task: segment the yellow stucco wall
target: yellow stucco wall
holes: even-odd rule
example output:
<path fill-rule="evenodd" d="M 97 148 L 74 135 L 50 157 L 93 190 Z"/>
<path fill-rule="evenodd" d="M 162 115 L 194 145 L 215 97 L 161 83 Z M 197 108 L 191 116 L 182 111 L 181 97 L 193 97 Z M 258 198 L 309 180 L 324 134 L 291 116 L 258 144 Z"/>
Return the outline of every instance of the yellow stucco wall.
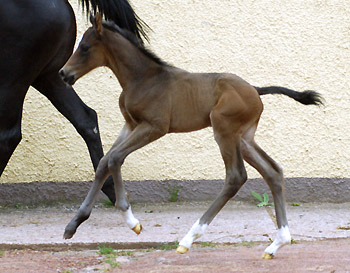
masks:
<path fill-rule="evenodd" d="M 152 50 L 165 60 L 184 69 L 195 72 L 234 72 L 256 86 L 279 85 L 298 90 L 313 89 L 322 93 L 326 100 L 326 107 L 303 106 L 286 97 L 278 96 L 263 96 L 265 108 L 257 134 L 257 142 L 277 161 L 284 167 L 285 177 L 350 177 L 350 2 L 346 0 L 306 0 L 273 1 L 251 0 L 237 1 L 223 0 L 217 1 L 189 0 L 131 0 L 140 17 L 146 21 L 153 30 L 150 34 Z M 31 88 L 25 100 L 23 119 L 23 139 L 11 159 L 1 178 L 0 182 L 60 181 L 81 181 L 93 179 L 93 171 L 85 143 L 70 124 L 54 108 L 47 99 Z M 213 139 L 211 128 L 194 133 L 169 135 L 129 156 L 126 160 L 123 169 L 123 178 L 127 180 L 198 179 L 223 179 L 224 168 L 217 145 Z M 84 102 L 97 111 L 105 152 L 110 148 L 123 124 L 118 105 L 118 97 L 121 90 L 115 77 L 105 68 L 100 68 L 78 81 L 74 88 Z M 79 32 L 78 39 L 89 25 L 78 7 L 76 0 L 70 0 L 76 13 Z M 248 167 L 248 177 L 259 177 L 256 171 Z"/>

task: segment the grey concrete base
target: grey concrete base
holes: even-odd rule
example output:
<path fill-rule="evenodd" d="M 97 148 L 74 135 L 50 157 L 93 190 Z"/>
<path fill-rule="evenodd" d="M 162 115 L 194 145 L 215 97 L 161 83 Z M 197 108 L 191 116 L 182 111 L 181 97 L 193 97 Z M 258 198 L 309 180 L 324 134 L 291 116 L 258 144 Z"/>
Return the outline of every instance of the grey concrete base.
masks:
<path fill-rule="evenodd" d="M 4 183 L 0 184 L 0 205 L 35 204 L 62 202 L 82 201 L 85 197 L 92 182 L 33 182 L 31 183 Z M 222 188 L 223 180 L 203 180 L 201 181 L 126 181 L 125 183 L 131 202 L 158 202 L 169 201 L 172 192 L 178 190 L 178 201 L 196 201 L 213 200 Z M 346 202 L 350 202 L 350 178 L 286 178 L 286 198 L 288 202 L 331 202 L 335 203 Z M 235 200 L 251 201 L 256 202 L 251 194 L 252 190 L 261 194 L 267 192 L 271 196 L 269 189 L 265 182 L 261 179 L 249 179 L 241 189 L 235 198 Z M 106 198 L 101 193 L 100 200 Z"/>

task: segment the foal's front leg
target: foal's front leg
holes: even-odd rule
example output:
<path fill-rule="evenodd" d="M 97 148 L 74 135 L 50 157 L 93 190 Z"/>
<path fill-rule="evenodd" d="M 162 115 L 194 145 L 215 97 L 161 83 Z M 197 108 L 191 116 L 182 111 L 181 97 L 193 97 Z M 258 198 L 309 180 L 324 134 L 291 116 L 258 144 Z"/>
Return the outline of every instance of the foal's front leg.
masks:
<path fill-rule="evenodd" d="M 100 161 L 95 174 L 95 179 L 91 187 L 87 196 L 80 207 L 77 213 L 65 228 L 64 239 L 68 239 L 72 238 L 80 224 L 89 218 L 90 215 L 97 196 L 103 185 L 105 180 L 106 180 L 110 173 L 108 169 L 108 154 L 106 154 Z"/>
<path fill-rule="evenodd" d="M 77 229 L 81 223 L 88 219 L 91 213 L 94 204 L 98 194 L 104 183 L 104 182 L 110 174 L 108 167 L 108 162 L 110 154 L 110 150 L 100 161 L 96 170 L 95 179 L 91 187 L 87 196 L 82 204 L 79 209 L 76 215 L 65 228 L 64 237 L 66 239 L 72 238 Z M 116 147 L 130 134 L 131 130 L 127 123 L 125 124 L 119 135 L 117 139 L 113 145 L 111 150 Z"/>
<path fill-rule="evenodd" d="M 155 127 L 148 123 L 144 122 L 136 126 L 134 130 L 129 134 L 127 138 L 118 145 L 109 151 L 110 155 L 108 162 L 108 168 L 112 174 L 115 186 L 116 197 L 116 201 L 115 206 L 120 209 L 128 226 L 136 233 L 139 234 L 143 228 L 139 222 L 133 215 L 130 204 L 127 197 L 122 179 L 121 172 L 121 167 L 125 159 L 129 154 L 138 149 L 163 136 L 165 132 L 156 127 Z"/>

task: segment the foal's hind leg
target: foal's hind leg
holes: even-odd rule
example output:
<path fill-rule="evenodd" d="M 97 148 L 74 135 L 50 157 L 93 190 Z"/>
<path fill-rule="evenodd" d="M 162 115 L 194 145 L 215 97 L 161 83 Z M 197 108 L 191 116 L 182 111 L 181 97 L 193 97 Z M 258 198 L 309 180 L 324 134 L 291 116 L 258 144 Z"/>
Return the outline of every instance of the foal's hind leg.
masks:
<path fill-rule="evenodd" d="M 230 119 L 213 111 L 211 115 L 212 124 L 213 126 L 215 139 L 220 147 L 221 154 L 225 164 L 226 172 L 225 184 L 222 190 L 216 199 L 210 207 L 204 214 L 192 227 L 185 237 L 181 240 L 177 249 L 177 253 L 184 253 L 188 251 L 194 241 L 202 235 L 209 224 L 224 206 L 238 191 L 247 180 L 247 176 L 240 150 L 240 140 L 241 138 L 239 134 L 240 124 L 235 126 L 235 119 Z"/>
<path fill-rule="evenodd" d="M 275 207 L 277 224 L 279 229 L 276 238 L 270 246 L 266 248 L 263 257 L 265 259 L 271 259 L 279 248 L 291 242 L 291 240 L 286 213 L 284 193 L 284 181 L 282 168 L 261 149 L 254 141 L 254 134 L 257 127 L 253 127 L 246 132 L 242 139 L 241 146 L 244 159 L 257 170 L 263 177 L 269 186 L 273 196 Z"/>

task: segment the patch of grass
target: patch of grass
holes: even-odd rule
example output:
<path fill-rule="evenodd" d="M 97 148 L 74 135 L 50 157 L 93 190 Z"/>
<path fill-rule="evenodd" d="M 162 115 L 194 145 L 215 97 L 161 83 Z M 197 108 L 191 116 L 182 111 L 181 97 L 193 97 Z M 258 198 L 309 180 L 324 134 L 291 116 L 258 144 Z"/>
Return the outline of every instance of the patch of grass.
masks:
<path fill-rule="evenodd" d="M 145 253 L 147 253 L 155 251 L 155 249 L 153 248 L 147 248 L 149 249 L 144 249 L 140 250 L 140 252 Z"/>
<path fill-rule="evenodd" d="M 293 202 L 291 205 L 292 206 L 300 206 L 300 203 Z"/>
<path fill-rule="evenodd" d="M 242 240 L 244 241 L 241 242 L 234 245 L 238 247 L 240 246 L 244 246 L 249 248 L 259 244 L 259 242 L 249 241 Z"/>
<path fill-rule="evenodd" d="M 121 250 L 115 253 L 117 254 L 115 255 L 120 256 L 134 256 L 134 252 L 132 251 L 123 251 Z"/>
<path fill-rule="evenodd" d="M 169 199 L 170 202 L 177 202 L 178 200 L 178 195 L 181 188 L 182 187 L 176 186 L 172 186 L 174 187 L 169 187 L 168 191 L 170 196 Z"/>
<path fill-rule="evenodd" d="M 202 242 L 200 243 L 201 247 L 216 247 L 217 244 L 216 243 L 208 242 Z"/>
<path fill-rule="evenodd" d="M 113 248 L 104 246 L 102 247 L 99 246 L 98 249 L 99 249 L 98 254 L 101 255 L 115 255 L 116 253 L 114 249 Z"/>
<path fill-rule="evenodd" d="M 178 241 L 173 242 L 175 243 L 166 243 L 158 245 L 157 248 L 159 250 L 171 250 L 176 249 L 179 245 Z"/>
<path fill-rule="evenodd" d="M 113 261 L 113 259 L 106 259 L 104 262 L 108 264 L 113 268 L 117 267 L 121 264 L 118 262 Z"/>
<path fill-rule="evenodd" d="M 0 257 L 1 257 L 5 255 L 5 251 L 0 251 Z"/>
<path fill-rule="evenodd" d="M 252 196 L 259 200 L 261 202 L 257 204 L 257 207 L 271 206 L 275 205 L 273 203 L 269 203 L 269 197 L 267 193 L 264 193 L 262 197 L 259 193 L 255 192 L 251 192 Z"/>
<path fill-rule="evenodd" d="M 99 249 L 98 254 L 102 256 L 105 256 L 105 259 L 102 261 L 107 264 L 112 268 L 118 267 L 121 264 L 118 262 L 116 262 L 116 257 L 119 256 L 133 256 L 133 252 L 131 251 L 117 251 L 110 247 L 103 246 L 97 248 Z"/>
<path fill-rule="evenodd" d="M 61 271 L 61 273 L 73 273 L 73 271 L 69 270 L 65 270 Z"/>
<path fill-rule="evenodd" d="M 113 202 L 108 199 L 106 199 L 105 201 L 104 199 L 103 206 L 103 207 L 108 208 L 114 207 L 114 206 Z"/>

